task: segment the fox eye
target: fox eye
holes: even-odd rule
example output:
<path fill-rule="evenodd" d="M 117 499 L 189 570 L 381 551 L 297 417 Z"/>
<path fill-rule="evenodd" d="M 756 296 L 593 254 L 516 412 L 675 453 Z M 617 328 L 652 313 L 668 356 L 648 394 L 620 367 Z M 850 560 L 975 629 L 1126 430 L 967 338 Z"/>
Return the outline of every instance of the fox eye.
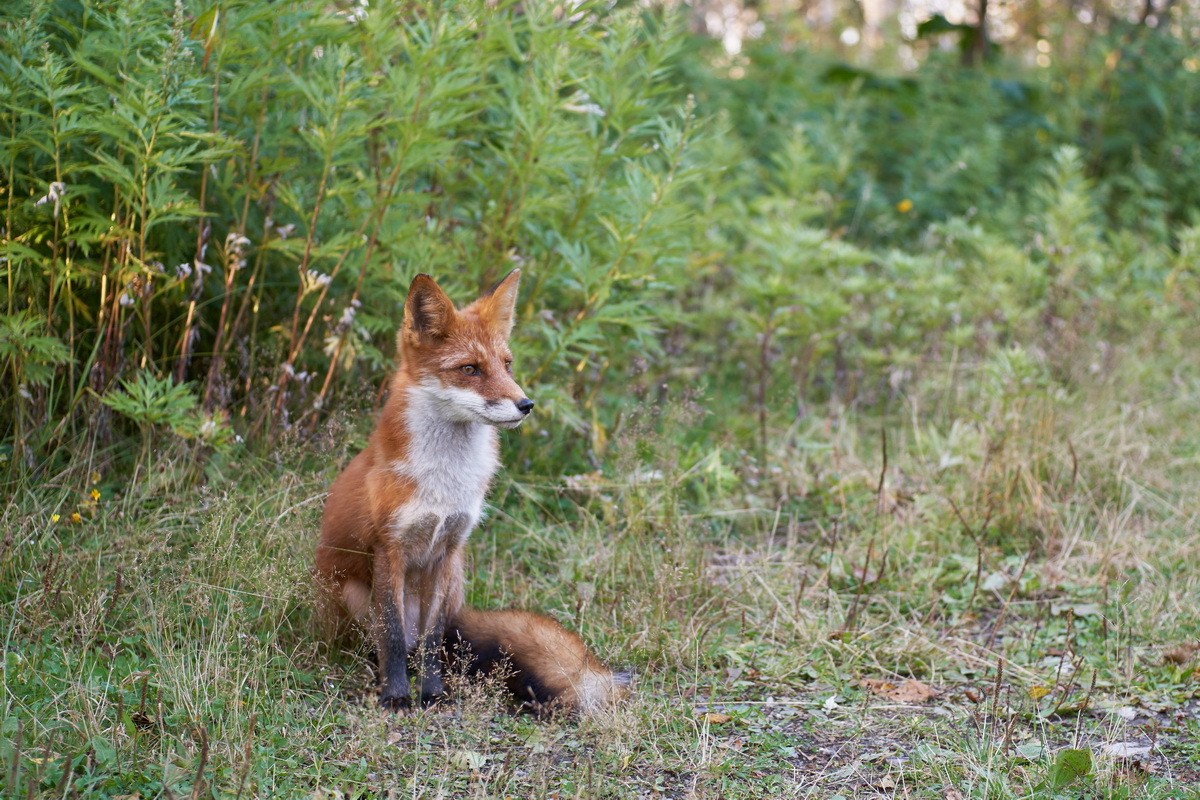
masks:
<path fill-rule="evenodd" d="M 481 372 L 477 365 L 465 365 L 459 368 L 463 373 L 469 376 L 476 376 L 482 373 Z"/>
<path fill-rule="evenodd" d="M 512 359 L 508 359 L 504 361 L 505 368 L 510 374 L 512 370 L 512 366 L 513 362 Z"/>

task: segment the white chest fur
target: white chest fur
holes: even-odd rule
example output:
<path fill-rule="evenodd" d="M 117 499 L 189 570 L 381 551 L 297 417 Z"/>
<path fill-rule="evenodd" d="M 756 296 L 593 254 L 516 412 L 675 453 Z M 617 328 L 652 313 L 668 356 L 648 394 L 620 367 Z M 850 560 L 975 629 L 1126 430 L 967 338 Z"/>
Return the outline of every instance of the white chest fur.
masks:
<path fill-rule="evenodd" d="M 405 419 L 408 435 L 406 456 L 391 463 L 395 474 L 412 482 L 414 491 L 408 501 L 397 509 L 391 521 L 392 534 L 406 545 L 411 566 L 421 566 L 445 551 L 450 538 L 462 543 L 480 519 L 487 490 L 498 465 L 496 431 L 489 426 L 478 422 L 460 422 L 445 419 L 436 400 L 416 386 L 409 393 Z"/>

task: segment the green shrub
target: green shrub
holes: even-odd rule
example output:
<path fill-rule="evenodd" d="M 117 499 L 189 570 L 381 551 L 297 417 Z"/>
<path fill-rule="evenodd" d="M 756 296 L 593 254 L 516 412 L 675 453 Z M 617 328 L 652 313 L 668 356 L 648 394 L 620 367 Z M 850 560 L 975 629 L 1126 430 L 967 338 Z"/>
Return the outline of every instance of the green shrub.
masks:
<path fill-rule="evenodd" d="M 1186 74 L 1196 67 L 1178 33 L 1115 30 L 1037 71 L 1000 59 L 972 70 L 934 52 L 913 72 L 898 76 L 799 50 L 781 23 L 732 59 L 661 11 L 584 5 L 567 15 L 546 5 L 484 2 L 272 5 L 244 0 L 210 6 L 138 0 L 107 5 L 23 1 L 6 7 L 0 35 L 0 161 L 4 166 L 2 263 L 6 290 L 0 356 L 17 392 L 0 400 L 0 441 L 26 466 L 85 439 L 116 455 L 128 440 L 167 435 L 187 442 L 188 426 L 146 424 L 114 411 L 124 384 L 193 396 L 197 418 L 263 449 L 284 433 L 311 435 L 335 408 L 368 408 L 390 364 L 407 283 L 416 272 L 434 273 L 456 298 L 469 299 L 516 264 L 526 268 L 517 332 L 518 376 L 540 404 L 536 424 L 509 439 L 509 464 L 540 474 L 595 468 L 627 422 L 629 402 L 653 406 L 683 394 L 721 412 L 688 429 L 697 440 L 721 429 L 757 442 L 761 457 L 770 424 L 804 414 L 807 400 L 886 404 L 922 376 L 1015 342 L 1046 351 L 1055 377 L 1071 382 L 1153 317 L 1163 339 L 1177 340 L 1197 296 L 1188 234 L 1196 174 L 1188 154 L 1197 126 Z"/>
<path fill-rule="evenodd" d="M 520 375 L 534 385 L 547 430 L 603 430 L 595 392 L 635 349 L 653 350 L 654 304 L 664 295 L 655 274 L 687 249 L 674 229 L 688 212 L 679 192 L 706 169 L 688 157 L 698 127 L 667 73 L 681 38 L 674 25 L 633 10 L 581 9 L 563 16 L 549 6 L 483 3 L 267 4 L 234 1 L 205 8 L 139 0 L 100 6 L 34 2 L 10 4 L 0 38 L 0 160 L 5 166 L 3 261 L 10 309 L 21 306 L 41 335 L 62 342 L 71 357 L 9 356 L 10 372 L 41 364 L 46 395 L 32 412 L 17 397 L 0 409 L 0 437 L 14 437 L 36 418 L 66 420 L 40 429 L 31 446 L 43 455 L 92 424 L 98 442 L 122 435 L 98 411 L 120 382 L 142 372 L 194 386 L 196 402 L 262 443 L 284 430 L 310 430 L 339 398 L 363 406 L 373 394 L 356 392 L 387 372 L 408 280 L 418 272 L 433 273 L 458 298 L 468 299 L 516 264 L 526 265 L 519 330 Z M 581 459 L 582 450 L 525 446 L 529 459 Z"/>

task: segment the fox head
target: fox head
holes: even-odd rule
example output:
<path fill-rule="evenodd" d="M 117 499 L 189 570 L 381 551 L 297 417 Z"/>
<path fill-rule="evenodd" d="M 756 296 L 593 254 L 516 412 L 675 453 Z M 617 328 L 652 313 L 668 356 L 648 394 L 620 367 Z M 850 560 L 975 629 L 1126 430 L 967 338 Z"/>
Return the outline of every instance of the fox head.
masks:
<path fill-rule="evenodd" d="M 432 277 L 421 273 L 412 280 L 405 305 L 404 323 L 398 339 L 402 369 L 413 387 L 441 418 L 454 422 L 479 422 L 504 428 L 516 428 L 530 412 L 534 404 L 516 383 L 511 373 L 512 357 L 508 342 L 513 327 L 520 271 L 515 268 L 489 292 L 462 309 L 458 309 Z"/>

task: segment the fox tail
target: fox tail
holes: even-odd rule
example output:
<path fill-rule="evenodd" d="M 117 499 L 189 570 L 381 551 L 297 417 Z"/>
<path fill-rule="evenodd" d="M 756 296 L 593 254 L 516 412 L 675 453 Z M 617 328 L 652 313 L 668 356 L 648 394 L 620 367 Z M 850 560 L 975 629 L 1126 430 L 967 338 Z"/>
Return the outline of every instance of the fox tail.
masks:
<path fill-rule="evenodd" d="M 579 637 L 548 617 L 530 612 L 512 610 L 488 611 L 464 608 L 446 625 L 445 644 L 451 666 L 469 676 L 500 673 L 516 701 L 537 713 L 549 713 L 558 710 L 587 715 L 606 707 L 627 693 L 631 678 L 629 674 L 610 670 L 593 655 Z"/>

